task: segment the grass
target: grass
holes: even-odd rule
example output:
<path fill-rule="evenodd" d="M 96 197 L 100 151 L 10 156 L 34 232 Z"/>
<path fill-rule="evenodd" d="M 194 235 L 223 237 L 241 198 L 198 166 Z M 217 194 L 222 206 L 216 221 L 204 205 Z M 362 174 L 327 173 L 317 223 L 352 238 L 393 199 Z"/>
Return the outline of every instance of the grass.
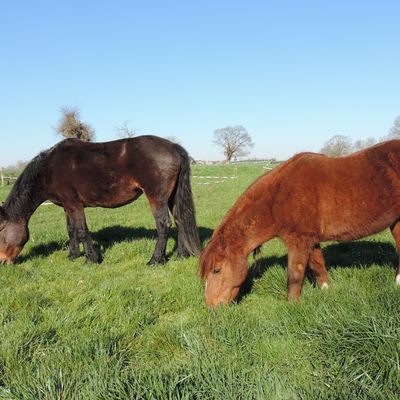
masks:
<path fill-rule="evenodd" d="M 202 284 L 197 276 L 197 259 L 178 260 L 174 251 L 176 235 L 174 228 L 168 246 L 170 261 L 163 267 L 146 267 L 155 243 L 154 223 L 145 199 L 141 198 L 133 204 L 115 210 L 87 209 L 87 219 L 96 244 L 102 249 L 104 260 L 100 265 L 87 264 L 82 257 L 72 262 L 67 259 L 67 237 L 63 210 L 53 205 L 39 207 L 30 222 L 31 238 L 22 252 L 18 265 L 0 267 L 0 399 L 335 399 L 397 399 L 400 392 L 400 290 L 394 286 L 394 267 L 396 255 L 391 236 L 387 231 L 361 241 L 341 244 L 331 243 L 325 245 L 324 252 L 330 267 L 331 288 L 325 292 L 317 289 L 311 279 L 305 282 L 302 300 L 298 305 L 286 302 L 286 252 L 281 242 L 275 239 L 263 247 L 259 266 L 252 269 L 246 292 L 240 303 L 211 311 L 204 306 Z M 240 164 L 227 166 L 193 166 L 194 175 L 237 175 L 237 179 L 227 180 L 219 184 L 198 185 L 208 179 L 193 178 L 194 195 L 202 240 L 207 241 L 213 229 L 238 196 L 263 171 L 262 164 Z M 8 192 L 8 187 L 0 189 L 0 200 L 4 200 Z"/>

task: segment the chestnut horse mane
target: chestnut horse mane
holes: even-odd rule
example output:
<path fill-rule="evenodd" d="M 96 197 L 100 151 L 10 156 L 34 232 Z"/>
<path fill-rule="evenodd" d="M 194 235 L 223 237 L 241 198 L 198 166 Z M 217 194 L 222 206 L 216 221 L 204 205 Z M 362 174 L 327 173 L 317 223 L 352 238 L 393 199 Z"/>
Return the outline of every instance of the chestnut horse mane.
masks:
<path fill-rule="evenodd" d="M 200 255 L 199 263 L 200 265 L 199 274 L 202 279 L 204 279 L 209 272 L 210 272 L 213 267 L 215 263 L 215 257 L 214 252 L 210 251 L 211 248 L 216 239 L 213 233 L 213 236 L 210 241 L 211 242 L 208 242 L 207 246 Z M 207 254 L 210 253 L 210 255 Z"/>
<path fill-rule="evenodd" d="M 36 189 L 39 179 L 43 174 L 46 168 L 46 160 L 49 150 L 42 152 L 30 161 L 27 165 L 14 184 L 6 200 L 3 205 L 9 218 L 13 220 L 18 219 L 22 214 L 29 213 L 34 205 L 34 200 L 32 196 Z"/>

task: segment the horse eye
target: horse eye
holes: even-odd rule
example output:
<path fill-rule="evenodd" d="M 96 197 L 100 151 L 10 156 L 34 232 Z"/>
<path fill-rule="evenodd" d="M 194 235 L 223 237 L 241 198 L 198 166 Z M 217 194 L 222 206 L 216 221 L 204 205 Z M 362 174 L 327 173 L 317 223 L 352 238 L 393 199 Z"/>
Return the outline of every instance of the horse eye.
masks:
<path fill-rule="evenodd" d="M 212 273 L 215 274 L 216 274 L 220 273 L 221 269 L 222 268 L 217 267 L 213 269 Z"/>

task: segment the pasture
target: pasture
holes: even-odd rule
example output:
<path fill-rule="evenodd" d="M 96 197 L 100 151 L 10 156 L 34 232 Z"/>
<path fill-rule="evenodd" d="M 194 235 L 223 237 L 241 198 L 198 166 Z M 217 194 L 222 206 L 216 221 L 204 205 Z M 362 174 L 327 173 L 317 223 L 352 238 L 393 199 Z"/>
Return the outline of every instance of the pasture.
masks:
<path fill-rule="evenodd" d="M 347 399 L 397 399 L 400 392 L 400 291 L 394 284 L 396 256 L 393 239 L 388 231 L 356 242 L 346 243 L 328 243 L 323 246 L 332 287 L 324 292 L 315 287 L 312 277 L 305 281 L 301 302 L 294 304 L 286 302 L 286 251 L 281 242 L 275 239 L 263 246 L 260 260 L 252 269 L 242 297 L 238 304 L 209 311 L 204 305 L 203 288 L 197 272 L 197 259 L 176 260 L 176 230 L 174 226 L 167 248 L 171 260 L 164 266 L 145 266 L 154 248 L 156 235 L 154 221 L 145 198 L 141 197 L 135 203 L 116 209 L 85 209 L 95 244 L 103 251 L 104 259 L 101 265 L 86 263 L 83 256 L 74 261 L 68 260 L 68 242 L 63 210 L 53 205 L 42 205 L 33 215 L 30 222 L 30 239 L 20 256 L 18 264 L 0 267 L 0 399 Z M 248 185 L 263 172 L 263 163 L 220 166 L 192 166 L 194 176 L 237 176 L 237 179 L 192 179 L 200 235 L 204 245 L 227 210 Z M 0 200 L 4 201 L 10 187 L 0 188 Z"/>

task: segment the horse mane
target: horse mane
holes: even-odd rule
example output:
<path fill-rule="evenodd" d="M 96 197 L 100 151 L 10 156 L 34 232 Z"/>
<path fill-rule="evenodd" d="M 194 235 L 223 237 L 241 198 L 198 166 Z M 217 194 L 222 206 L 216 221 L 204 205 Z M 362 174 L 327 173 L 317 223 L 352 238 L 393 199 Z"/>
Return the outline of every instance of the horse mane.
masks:
<path fill-rule="evenodd" d="M 38 180 L 42 175 L 46 167 L 46 160 L 49 150 L 42 152 L 31 160 L 27 165 L 14 184 L 3 206 L 7 212 L 7 216 L 12 219 L 18 219 L 23 215 L 30 214 L 33 208 L 37 206 L 33 195 L 38 189 L 37 184 Z"/>
<path fill-rule="evenodd" d="M 204 279 L 211 270 L 215 264 L 215 253 L 216 252 L 211 249 L 216 245 L 216 239 L 213 234 L 212 239 L 208 242 L 207 246 L 203 251 L 200 256 L 199 264 L 200 266 L 199 270 L 199 274 L 202 279 Z"/>
<path fill-rule="evenodd" d="M 288 166 L 290 166 L 295 162 L 296 162 L 300 159 L 305 159 L 315 157 L 326 157 L 323 155 L 318 153 L 306 152 L 302 152 L 297 154 L 296 154 L 286 161 L 276 167 L 270 171 L 263 174 L 256 178 L 239 197 L 235 202 L 233 206 L 229 209 L 221 221 L 218 227 L 215 229 L 214 234 L 221 230 L 227 223 L 229 224 L 231 220 L 235 218 L 237 212 L 240 211 L 243 206 L 247 208 L 246 202 L 246 198 L 251 194 L 253 189 L 257 188 L 260 181 L 262 180 L 266 190 L 278 180 L 282 177 L 282 172 L 286 170 Z"/>

